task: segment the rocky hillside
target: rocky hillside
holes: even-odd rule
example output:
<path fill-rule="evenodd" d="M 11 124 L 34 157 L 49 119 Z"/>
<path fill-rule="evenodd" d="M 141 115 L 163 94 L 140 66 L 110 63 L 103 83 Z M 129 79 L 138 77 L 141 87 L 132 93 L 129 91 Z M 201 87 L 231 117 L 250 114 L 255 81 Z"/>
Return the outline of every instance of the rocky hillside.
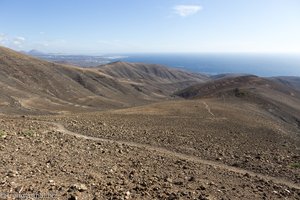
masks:
<path fill-rule="evenodd" d="M 178 96 L 189 99 L 202 98 L 207 98 L 209 97 L 222 99 L 224 101 L 242 101 L 257 105 L 263 108 L 274 116 L 284 121 L 294 125 L 300 127 L 300 93 L 296 85 L 278 78 L 263 78 L 251 75 L 244 76 L 230 77 L 221 78 L 192 86 L 176 93 Z"/>
<path fill-rule="evenodd" d="M 42 113 L 72 111 L 99 110 L 133 106 L 170 98 L 170 94 L 175 91 L 199 82 L 202 82 L 208 78 L 201 75 L 196 75 L 181 71 L 158 66 L 149 66 L 141 64 L 115 63 L 106 66 L 102 66 L 97 69 L 83 69 L 72 66 L 57 64 L 40 60 L 11 50 L 6 48 L 0 47 L 0 112 L 13 113 Z"/>

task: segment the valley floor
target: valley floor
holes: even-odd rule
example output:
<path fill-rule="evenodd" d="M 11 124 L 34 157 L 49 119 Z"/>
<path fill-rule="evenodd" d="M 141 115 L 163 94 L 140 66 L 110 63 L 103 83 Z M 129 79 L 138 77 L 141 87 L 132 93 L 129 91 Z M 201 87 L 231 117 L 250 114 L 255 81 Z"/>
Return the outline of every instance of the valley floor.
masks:
<path fill-rule="evenodd" d="M 200 100 L 170 101 L 121 110 L 53 116 L 2 116 L 0 126 L 0 171 L 1 177 L 0 188 L 0 198 L 14 197 L 18 194 L 53 194 L 55 199 L 243 199 L 300 199 L 300 143 L 299 130 L 273 118 L 256 106 L 242 102 L 224 101 L 209 99 Z"/>

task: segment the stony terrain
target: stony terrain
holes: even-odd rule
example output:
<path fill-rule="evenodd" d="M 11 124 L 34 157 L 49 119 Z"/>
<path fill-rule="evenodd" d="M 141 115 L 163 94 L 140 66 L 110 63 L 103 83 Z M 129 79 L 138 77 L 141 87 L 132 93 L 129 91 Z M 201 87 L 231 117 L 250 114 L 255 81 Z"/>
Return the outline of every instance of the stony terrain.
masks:
<path fill-rule="evenodd" d="M 54 124 L 35 121 L 41 119 L 13 118 L 4 117 L 1 122 L 2 135 L 0 140 L 1 144 L 1 160 L 0 164 L 1 178 L 1 189 L 2 195 L 7 194 L 13 197 L 19 194 L 26 194 L 55 195 L 54 199 L 282 199 L 299 199 L 300 188 L 295 188 L 291 185 L 283 184 L 247 173 L 229 170 L 220 166 L 215 166 L 199 162 L 195 159 L 145 147 L 111 141 L 101 141 L 69 135 Z"/>
<path fill-rule="evenodd" d="M 300 161 L 300 147 L 299 132 L 295 134 L 291 128 L 284 129 L 285 125 L 278 121 L 270 120 L 268 114 L 261 114 L 257 111 L 245 110 L 245 106 L 239 108 L 235 105 L 223 104 L 216 101 L 209 101 L 209 103 L 202 101 L 179 101 L 175 102 L 169 102 L 143 107 L 119 111 L 113 113 L 91 114 L 76 116 L 64 117 L 57 120 L 63 122 L 68 129 L 74 131 L 90 136 L 126 141 L 133 141 L 154 146 L 161 146 L 174 151 L 197 156 L 211 160 L 217 160 L 233 166 L 244 168 L 261 173 L 285 177 L 299 183 L 300 177 L 299 169 L 292 168 L 291 165 Z M 210 113 L 207 109 L 207 104 L 211 106 Z"/>
<path fill-rule="evenodd" d="M 222 199 L 300 199 L 300 100 L 299 79 L 290 77 L 264 78 L 240 75 L 223 75 L 211 77 L 167 68 L 162 66 L 117 62 L 93 68 L 80 69 L 80 68 L 41 61 L 1 47 L 0 48 L 0 199 L 65 199 L 69 200 L 124 199 L 166 199 L 170 200 L 185 199 L 215 200 Z"/>

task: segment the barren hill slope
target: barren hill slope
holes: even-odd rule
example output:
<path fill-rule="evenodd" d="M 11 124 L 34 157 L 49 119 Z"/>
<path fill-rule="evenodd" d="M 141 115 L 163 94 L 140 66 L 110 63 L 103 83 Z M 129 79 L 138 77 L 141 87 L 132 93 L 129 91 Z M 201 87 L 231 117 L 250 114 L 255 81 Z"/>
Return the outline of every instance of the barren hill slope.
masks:
<path fill-rule="evenodd" d="M 176 93 L 176 95 L 189 99 L 210 97 L 223 99 L 225 101 L 243 101 L 258 105 L 266 110 L 274 116 L 284 121 L 300 127 L 300 93 L 293 85 L 280 81 L 277 79 L 263 78 L 251 75 L 244 76 L 223 78 L 192 86 Z"/>
<path fill-rule="evenodd" d="M 155 195 L 157 190 L 151 190 L 152 186 L 165 190 L 164 181 L 165 177 L 158 181 L 151 179 L 159 173 L 169 172 L 167 176 L 172 183 L 169 188 L 173 188 L 175 193 L 183 199 L 189 199 L 177 192 L 179 188 L 186 190 L 191 187 L 193 183 L 184 178 L 190 173 L 183 174 L 192 167 L 185 162 L 199 163 L 203 166 L 210 166 L 218 171 L 213 172 L 208 168 L 199 176 L 195 176 L 195 180 L 204 181 L 206 188 L 204 192 L 212 197 L 218 196 L 210 199 L 221 199 L 225 196 L 229 199 L 263 199 L 263 195 L 268 199 L 299 199 L 299 192 L 300 184 L 299 158 L 300 146 L 299 130 L 275 118 L 270 117 L 269 113 L 259 107 L 243 101 L 224 101 L 213 98 L 209 99 L 183 100 L 160 102 L 148 105 L 111 111 L 47 117 L 42 117 L 43 121 L 55 121 L 60 131 L 68 135 L 84 138 L 90 142 L 95 141 L 101 144 L 116 142 L 120 145 L 111 151 L 119 153 L 113 159 L 121 158 L 122 162 L 128 157 L 136 160 L 139 150 L 135 152 L 136 157 L 126 151 L 125 145 L 132 147 L 139 147 L 144 150 L 151 151 L 151 167 L 147 171 L 143 168 L 142 172 L 134 173 L 135 176 L 147 175 L 150 179 L 147 184 L 143 184 L 148 178 L 133 182 L 133 188 L 141 182 L 148 195 Z M 176 169 L 168 165 L 169 161 L 161 157 L 162 153 L 168 157 L 176 157 L 180 160 L 184 161 L 184 165 Z M 138 165 L 127 166 L 127 170 L 150 166 L 146 162 L 147 157 L 138 159 Z M 231 178 L 238 174 L 241 180 L 231 181 L 227 178 L 222 178 L 225 172 Z M 79 166 L 102 166 L 101 164 L 86 162 L 88 163 Z M 289 190 L 285 193 L 277 194 L 278 188 L 283 188 Z M 162 161 L 165 165 L 164 169 L 158 168 L 158 160 Z M 192 173 L 198 174 L 202 172 L 201 167 L 197 167 Z M 112 165 L 125 166 L 118 161 L 114 160 Z M 254 183 L 249 185 L 248 181 L 253 178 L 259 178 Z M 118 176 L 110 175 L 113 184 Z M 210 185 L 212 177 L 216 177 L 217 181 Z M 217 190 L 222 187 L 227 188 L 222 193 Z M 133 195 L 138 195 L 141 190 L 134 190 Z M 182 161 L 174 161 L 175 166 L 179 165 Z M 89 148 L 87 152 L 94 152 L 95 148 Z M 267 182 L 260 190 L 258 185 Z M 121 169 L 113 168 L 117 172 L 123 173 Z M 121 177 L 126 179 L 131 176 L 127 174 Z M 232 190 L 231 183 L 237 184 Z M 96 188 L 103 193 L 103 188 Z M 246 198 L 249 193 L 254 196 Z M 105 149 L 104 157 L 109 150 Z M 133 199 L 144 199 L 134 196 Z M 86 182 L 91 185 L 93 180 Z M 265 189 L 269 185 L 272 189 Z M 93 162 L 98 159 L 89 159 Z M 110 162 L 105 159 L 105 163 Z"/>
<path fill-rule="evenodd" d="M 203 75 L 190 73 L 182 70 L 168 68 L 160 65 L 152 64 L 135 63 L 117 62 L 106 64 L 106 65 L 99 66 L 100 70 L 114 77 L 119 78 L 129 79 L 136 80 L 152 80 L 156 81 L 169 83 L 177 81 L 180 82 L 183 80 L 190 80 L 201 81 L 209 79 L 207 76 Z"/>
<path fill-rule="evenodd" d="M 175 92 L 175 91 L 183 89 L 196 83 L 201 83 L 209 80 L 209 77 L 205 75 L 197 74 L 192 73 L 176 69 L 169 68 L 159 65 L 151 64 L 135 63 L 117 62 L 112 63 L 100 66 L 96 69 L 100 72 L 111 76 L 117 79 L 124 84 L 128 84 L 136 90 L 140 92 L 149 96 L 153 96 L 153 95 L 158 97 L 169 96 L 171 91 Z"/>
<path fill-rule="evenodd" d="M 272 80 L 278 81 L 282 83 L 290 86 L 291 87 L 292 87 L 297 90 L 300 91 L 300 77 L 288 76 L 282 76 L 278 77 L 273 77 Z"/>
<path fill-rule="evenodd" d="M 119 70 L 126 69 L 129 64 L 123 63 L 114 63 L 118 66 L 111 64 L 112 68 L 108 70 L 83 69 L 71 66 L 57 64 L 36 59 L 0 46 L 0 112 L 21 112 L 36 113 L 47 112 L 87 110 L 118 108 L 144 104 L 146 103 L 168 98 L 171 93 L 178 90 L 207 78 L 190 74 L 186 72 L 178 71 L 156 66 L 156 74 L 151 74 L 151 78 L 146 82 L 136 82 L 136 75 L 127 76 L 126 81 L 119 75 Z M 146 74 L 143 69 L 148 66 L 135 65 L 134 73 L 142 72 Z M 177 73 L 182 76 L 172 76 Z M 168 76 L 161 76 L 161 74 L 168 74 Z"/>

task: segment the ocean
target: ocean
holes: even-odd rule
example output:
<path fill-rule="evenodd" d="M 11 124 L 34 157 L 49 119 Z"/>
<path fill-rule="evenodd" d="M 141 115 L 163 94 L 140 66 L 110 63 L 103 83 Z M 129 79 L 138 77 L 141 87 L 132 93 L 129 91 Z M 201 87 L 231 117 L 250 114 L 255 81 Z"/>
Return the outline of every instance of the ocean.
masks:
<path fill-rule="evenodd" d="M 206 73 L 212 75 L 226 73 L 236 73 L 251 74 L 268 77 L 273 76 L 300 76 L 300 55 L 284 54 L 214 54 L 181 54 L 132 54 L 124 55 L 118 60 L 129 62 L 137 62 L 159 64 L 171 67 L 179 68 L 194 72 Z"/>

